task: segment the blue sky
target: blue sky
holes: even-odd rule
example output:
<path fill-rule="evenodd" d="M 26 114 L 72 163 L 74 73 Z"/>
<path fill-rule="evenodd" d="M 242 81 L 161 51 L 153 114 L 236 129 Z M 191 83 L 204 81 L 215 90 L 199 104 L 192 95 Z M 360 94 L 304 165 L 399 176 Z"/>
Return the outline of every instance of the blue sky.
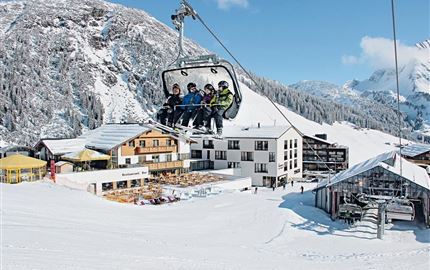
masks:
<path fill-rule="evenodd" d="M 225 43 L 246 68 L 260 75 L 289 84 L 302 80 L 323 80 L 341 85 L 349 79 L 367 79 L 375 69 L 389 66 L 393 63 L 390 58 L 381 60 L 391 48 L 384 47 L 392 37 L 391 0 L 268 0 L 188 0 Z M 404 49 L 430 37 L 429 23 L 429 0 L 397 0 L 397 36 Z M 108 0 L 126 6 L 145 10 L 159 20 L 171 27 L 170 16 L 178 5 L 180 0 Z M 205 47 L 230 60 L 222 49 L 200 24 L 187 19 L 185 34 Z"/>

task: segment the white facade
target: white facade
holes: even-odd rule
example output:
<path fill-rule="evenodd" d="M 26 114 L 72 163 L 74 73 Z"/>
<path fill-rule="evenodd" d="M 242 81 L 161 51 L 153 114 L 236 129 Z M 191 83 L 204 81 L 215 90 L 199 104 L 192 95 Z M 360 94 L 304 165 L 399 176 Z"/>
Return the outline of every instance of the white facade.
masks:
<path fill-rule="evenodd" d="M 231 168 L 236 166 L 240 166 L 242 176 L 248 176 L 252 178 L 252 184 L 256 186 L 266 186 L 270 187 L 273 184 L 277 186 L 283 181 L 287 182 L 293 179 L 302 177 L 302 138 L 294 129 L 287 127 L 255 127 L 257 128 L 240 129 L 236 128 L 231 132 L 225 132 L 225 136 L 223 140 L 213 139 L 209 137 L 192 137 L 199 143 L 191 145 L 191 159 L 211 160 L 214 164 L 214 169 L 222 169 Z"/>

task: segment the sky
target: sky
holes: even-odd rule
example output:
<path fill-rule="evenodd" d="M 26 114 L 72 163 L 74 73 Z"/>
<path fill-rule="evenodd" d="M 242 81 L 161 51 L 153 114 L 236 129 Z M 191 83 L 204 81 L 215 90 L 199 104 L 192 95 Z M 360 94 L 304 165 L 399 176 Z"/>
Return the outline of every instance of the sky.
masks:
<path fill-rule="evenodd" d="M 258 75 L 290 84 L 303 80 L 320 80 L 342 85 L 347 81 L 353 79 L 362 80 L 367 78 L 378 68 L 394 67 L 392 22 L 391 17 L 391 0 L 385 0 L 215 0 L 188 0 L 191 4 L 245 67 Z M 430 38 L 430 0 L 396 0 L 396 16 L 397 38 L 399 42 L 399 52 L 405 61 L 417 54 L 414 44 Z M 179 5 L 179 0 L 108 0 L 126 6 L 145 10 L 160 21 L 172 27 L 170 16 Z M 203 27 L 200 23 L 189 18 L 186 20 L 185 35 L 210 50 L 231 61 L 229 57 Z"/>

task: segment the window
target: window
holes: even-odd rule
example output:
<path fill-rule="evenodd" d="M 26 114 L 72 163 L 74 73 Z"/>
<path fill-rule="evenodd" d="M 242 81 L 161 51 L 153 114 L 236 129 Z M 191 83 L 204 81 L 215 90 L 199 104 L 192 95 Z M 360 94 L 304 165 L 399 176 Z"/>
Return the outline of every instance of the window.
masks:
<path fill-rule="evenodd" d="M 226 160 L 227 158 L 227 151 L 215 151 L 215 159 L 218 160 Z"/>
<path fill-rule="evenodd" d="M 284 160 L 288 160 L 288 151 L 284 151 Z"/>
<path fill-rule="evenodd" d="M 202 150 L 191 150 L 191 158 L 202 159 Z"/>
<path fill-rule="evenodd" d="M 284 150 L 288 149 L 288 140 L 284 140 Z"/>
<path fill-rule="evenodd" d="M 146 143 L 145 140 L 140 140 L 139 143 L 140 148 L 141 147 L 145 147 Z"/>
<path fill-rule="evenodd" d="M 297 168 L 298 166 L 298 162 L 296 158 L 294 161 L 294 168 Z"/>
<path fill-rule="evenodd" d="M 292 169 L 293 167 L 293 163 L 292 162 L 294 161 L 290 160 L 289 164 L 289 168 Z"/>
<path fill-rule="evenodd" d="M 289 144 L 290 149 L 293 148 L 293 140 L 291 138 L 290 142 L 290 146 Z"/>
<path fill-rule="evenodd" d="M 142 155 L 139 155 L 138 159 L 140 164 L 142 164 L 146 162 L 146 156 Z"/>
<path fill-rule="evenodd" d="M 203 140 L 203 148 L 210 149 L 214 149 L 214 145 L 212 140 Z"/>
<path fill-rule="evenodd" d="M 268 141 L 255 141 L 255 150 L 266 151 L 268 150 Z"/>
<path fill-rule="evenodd" d="M 244 161 L 251 161 L 255 160 L 253 158 L 253 152 L 241 152 L 241 160 Z"/>
<path fill-rule="evenodd" d="M 269 162 L 275 162 L 276 159 L 275 152 L 269 152 Z"/>
<path fill-rule="evenodd" d="M 132 141 L 129 141 L 128 144 L 129 147 L 135 147 L 135 143 L 133 139 Z"/>
<path fill-rule="evenodd" d="M 171 139 L 167 139 L 166 142 L 166 146 L 172 146 L 172 140 Z"/>
<path fill-rule="evenodd" d="M 210 160 L 210 150 L 207 150 L 206 155 L 207 158 L 206 159 Z"/>
<path fill-rule="evenodd" d="M 255 163 L 255 173 L 266 173 L 268 172 L 267 168 L 267 164 L 263 163 Z"/>
<path fill-rule="evenodd" d="M 294 151 L 294 158 L 297 158 L 298 153 L 297 155 L 298 151 L 296 148 Z"/>
<path fill-rule="evenodd" d="M 293 152 L 294 151 L 290 150 L 290 155 L 289 156 L 291 160 L 293 157 L 292 155 L 294 154 L 292 154 Z"/>
<path fill-rule="evenodd" d="M 228 168 L 240 168 L 240 162 L 228 162 Z"/>
<path fill-rule="evenodd" d="M 284 162 L 284 171 L 287 171 L 288 169 L 288 162 L 286 162 L 288 161 Z"/>
<path fill-rule="evenodd" d="M 158 147 L 159 145 L 159 140 L 153 140 L 153 147 Z"/>
<path fill-rule="evenodd" d="M 161 162 L 160 161 L 159 155 L 154 155 L 152 157 L 152 161 L 155 163 Z"/>
<path fill-rule="evenodd" d="M 131 164 L 131 159 L 130 158 L 126 158 L 125 161 L 126 164 Z"/>
<path fill-rule="evenodd" d="M 239 150 L 240 148 L 240 144 L 238 143 L 241 143 L 237 140 L 228 140 L 228 149 L 233 150 Z"/>
<path fill-rule="evenodd" d="M 298 144 L 298 140 L 296 139 L 294 139 L 294 147 L 297 148 Z"/>
<path fill-rule="evenodd" d="M 172 160 L 172 154 L 166 154 L 166 160 L 167 162 L 171 162 Z"/>

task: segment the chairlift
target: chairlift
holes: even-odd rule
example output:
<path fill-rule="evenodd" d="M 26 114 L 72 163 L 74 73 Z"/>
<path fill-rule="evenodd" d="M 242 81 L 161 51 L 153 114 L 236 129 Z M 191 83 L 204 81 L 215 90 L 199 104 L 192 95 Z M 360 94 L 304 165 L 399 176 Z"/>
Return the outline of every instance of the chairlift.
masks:
<path fill-rule="evenodd" d="M 186 0 L 182 0 L 179 9 L 176 10 L 176 14 L 171 16 L 174 25 L 179 32 L 179 57 L 168 67 L 162 73 L 163 92 L 168 99 L 173 84 L 178 83 L 182 89 L 186 89 L 186 85 L 191 82 L 197 83 L 197 89 L 202 89 L 205 85 L 210 83 L 216 88 L 219 81 L 227 81 L 229 84 L 229 89 L 234 95 L 232 104 L 223 115 L 225 119 L 234 119 L 239 111 L 242 100 L 242 96 L 239 84 L 233 65 L 226 60 L 220 58 L 216 55 L 212 54 L 210 55 L 184 56 L 183 45 L 183 41 L 184 21 L 187 16 L 191 16 L 194 19 L 199 17 L 196 12 Z"/>
<path fill-rule="evenodd" d="M 386 208 L 386 212 L 387 220 L 390 221 L 394 219 L 397 220 L 413 221 L 415 217 L 415 210 L 414 205 L 410 200 L 406 199 L 393 198 L 393 200 L 389 201 L 387 204 Z"/>

